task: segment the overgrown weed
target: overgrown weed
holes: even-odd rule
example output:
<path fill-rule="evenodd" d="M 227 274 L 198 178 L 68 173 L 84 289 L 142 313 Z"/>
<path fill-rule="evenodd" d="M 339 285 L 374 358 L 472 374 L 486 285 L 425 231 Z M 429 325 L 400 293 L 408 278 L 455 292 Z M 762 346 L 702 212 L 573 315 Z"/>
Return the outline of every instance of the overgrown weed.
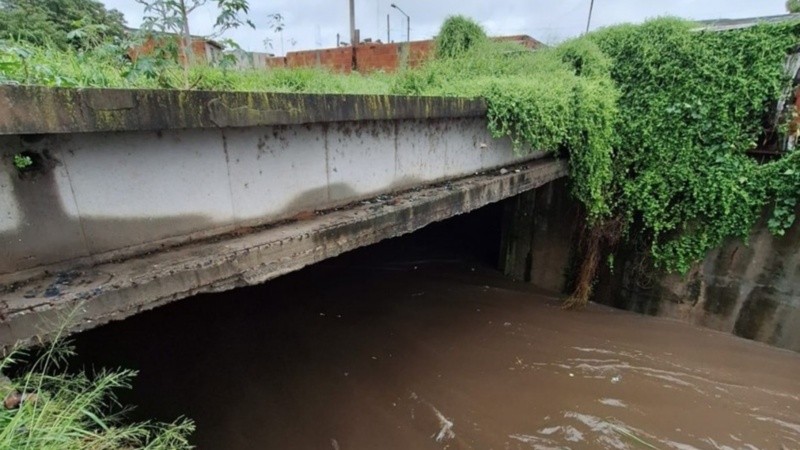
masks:
<path fill-rule="evenodd" d="M 189 449 L 188 437 L 194 430 L 194 423 L 187 419 L 180 419 L 170 424 L 148 422 L 129 424 L 124 421 L 125 409 L 117 401 L 115 392 L 121 389 L 128 389 L 137 372 L 130 370 L 106 370 L 90 375 L 83 371 L 71 372 L 66 369 L 66 361 L 74 355 L 74 349 L 64 341 L 59 340 L 43 349 L 37 357 L 17 348 L 0 361 L 0 392 L 4 399 L 4 405 L 0 406 L 0 449 L 73 450 L 95 449 L 100 450 L 136 449 L 151 450 L 170 450 Z M 7 379 L 5 374 L 21 374 Z"/>

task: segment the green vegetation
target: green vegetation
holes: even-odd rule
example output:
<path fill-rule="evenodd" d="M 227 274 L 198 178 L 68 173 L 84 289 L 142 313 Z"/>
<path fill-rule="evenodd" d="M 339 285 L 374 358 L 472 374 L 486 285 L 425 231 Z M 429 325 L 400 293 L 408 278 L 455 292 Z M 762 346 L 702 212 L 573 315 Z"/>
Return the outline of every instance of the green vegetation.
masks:
<path fill-rule="evenodd" d="M 619 27 L 598 32 L 590 38 L 613 60 L 612 78 L 620 93 L 613 185 L 608 194 L 614 198 L 614 213 L 647 237 L 656 261 L 668 269 L 683 272 L 728 236 L 746 238 L 764 205 L 771 200 L 794 207 L 799 186 L 795 180 L 773 174 L 777 166 L 787 170 L 798 162 L 796 153 L 778 162 L 759 164 L 745 153 L 757 147 L 766 127 L 768 133 L 776 133 L 779 127 L 772 115 L 778 100 L 790 85 L 784 67 L 787 53 L 797 41 L 797 24 L 754 27 L 733 32 L 693 32 L 689 23 L 673 20 L 659 20 L 637 27 Z"/>
<path fill-rule="evenodd" d="M 439 58 L 452 58 L 461 56 L 475 45 L 486 41 L 487 37 L 486 33 L 480 25 L 470 19 L 463 16 L 451 16 L 445 20 L 435 41 L 436 55 Z"/>
<path fill-rule="evenodd" d="M 122 424 L 124 409 L 120 408 L 114 396 L 116 390 L 130 388 L 130 381 L 137 374 L 131 370 L 103 371 L 93 376 L 82 373 L 69 373 L 64 369 L 65 359 L 73 355 L 73 349 L 63 343 L 51 345 L 31 364 L 23 364 L 20 359 L 25 357 L 19 350 L 0 361 L 0 372 L 23 374 L 10 379 L 0 375 L 0 392 L 5 402 L 0 408 L 0 449 L 73 450 L 83 449 L 112 450 L 122 449 L 163 450 L 189 449 L 188 436 L 195 428 L 191 421 L 182 419 L 170 424 L 145 423 Z"/>
<path fill-rule="evenodd" d="M 190 66 L 195 65 L 195 53 L 191 49 L 191 44 L 194 38 L 190 31 L 189 17 L 198 9 L 209 4 L 208 0 L 134 0 L 144 7 L 144 15 L 140 30 L 135 39 L 141 42 L 151 40 L 155 43 L 151 54 L 138 55 L 140 65 L 147 65 L 150 70 L 157 72 L 157 76 L 163 84 L 164 79 L 160 75 L 163 71 L 166 62 L 181 60 L 187 63 L 179 65 L 182 70 L 182 88 L 189 89 L 195 87 L 190 80 Z M 227 30 L 245 25 L 255 28 L 254 24 L 247 18 L 249 4 L 247 0 L 215 0 L 215 6 L 217 16 L 213 26 L 214 31 L 212 37 L 219 37 Z M 232 41 L 223 41 L 233 47 L 238 48 Z"/>
<path fill-rule="evenodd" d="M 123 16 L 119 11 L 106 9 L 101 2 L 93 0 L 0 0 L 0 39 L 14 39 L 38 45 L 53 45 L 63 50 L 69 47 L 82 48 L 94 46 L 99 42 L 122 38 L 125 24 Z"/>
<path fill-rule="evenodd" d="M 16 154 L 13 158 L 14 166 L 19 170 L 24 170 L 33 165 L 33 161 L 31 157 L 21 154 Z"/>
<path fill-rule="evenodd" d="M 800 0 L 787 0 L 786 3 L 786 8 L 788 12 L 792 13 L 796 13 L 800 12 Z"/>
<path fill-rule="evenodd" d="M 582 240 L 582 263 L 572 304 L 581 305 L 587 301 L 599 262 L 613 260 L 614 248 L 622 241 L 644 242 L 658 267 L 683 273 L 728 237 L 746 238 L 765 206 L 771 211 L 769 226 L 779 236 L 794 222 L 800 184 L 800 152 L 793 151 L 770 161 L 757 161 L 746 153 L 765 141 L 778 141 L 792 129 L 787 122 L 796 115 L 791 111 L 774 112 L 778 100 L 791 90 L 791 79 L 784 73 L 786 57 L 799 40 L 800 28 L 797 23 L 763 25 L 727 32 L 696 32 L 691 23 L 673 19 L 657 19 L 640 26 L 626 25 L 609 28 L 552 48 L 531 52 L 514 44 L 489 41 L 479 25 L 463 17 L 448 18 L 437 38 L 436 57 L 420 68 L 402 70 L 395 74 L 340 75 L 317 69 L 231 71 L 222 63 L 215 66 L 192 66 L 187 74 L 175 60 L 125 60 L 119 47 L 108 44 L 89 49 L 71 49 L 11 42 L 0 48 L 0 82 L 65 86 L 121 87 L 177 87 L 253 91 L 426 95 L 481 97 L 487 99 L 489 127 L 496 137 L 509 136 L 518 152 L 545 149 L 569 156 L 573 194 L 585 207 L 587 225 Z"/>

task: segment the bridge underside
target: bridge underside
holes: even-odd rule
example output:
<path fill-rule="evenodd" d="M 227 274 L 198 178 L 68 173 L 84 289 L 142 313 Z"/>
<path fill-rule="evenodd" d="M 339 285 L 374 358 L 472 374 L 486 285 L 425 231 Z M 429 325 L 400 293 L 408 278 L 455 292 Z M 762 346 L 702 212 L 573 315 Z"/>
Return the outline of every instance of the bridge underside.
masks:
<path fill-rule="evenodd" d="M 331 210 L 318 211 L 276 224 L 238 230 L 232 233 L 161 250 L 143 256 L 65 271 L 8 286 L 2 296 L 2 322 L 0 326 L 0 345 L 31 344 L 50 339 L 58 332 L 71 333 L 87 329 L 180 299 L 206 292 L 217 292 L 260 283 L 344 252 L 414 231 L 428 225 L 534 189 L 566 175 L 566 162 L 548 159 L 533 161 L 517 166 L 397 193 L 384 195 Z"/>

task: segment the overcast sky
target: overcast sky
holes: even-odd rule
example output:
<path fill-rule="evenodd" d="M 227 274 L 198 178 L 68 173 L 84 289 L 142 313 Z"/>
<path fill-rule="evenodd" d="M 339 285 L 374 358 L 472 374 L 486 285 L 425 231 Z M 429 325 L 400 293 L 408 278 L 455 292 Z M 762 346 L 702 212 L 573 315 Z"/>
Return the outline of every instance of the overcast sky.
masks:
<path fill-rule="evenodd" d="M 391 40 L 406 40 L 406 18 L 389 4 L 394 2 L 411 17 L 411 40 L 429 39 L 434 36 L 442 22 L 449 15 L 462 14 L 473 18 L 483 25 L 490 35 L 528 34 L 540 40 L 551 43 L 579 34 L 585 29 L 590 0 L 356 0 L 356 25 L 361 31 L 361 38 L 387 39 L 387 13 L 390 17 Z M 257 29 L 244 28 L 230 31 L 226 36 L 236 41 L 244 48 L 251 51 L 267 51 L 278 54 L 291 51 L 335 46 L 337 32 L 343 41 L 349 40 L 348 0 L 250 0 L 250 17 Z M 627 22 L 640 22 L 648 18 L 666 15 L 695 19 L 739 18 L 781 14 L 785 13 L 784 0 L 595 0 L 592 28 Z M 192 34 L 210 35 L 215 17 L 214 8 L 208 6 L 189 17 Z M 102 0 L 110 8 L 115 8 L 123 12 L 130 26 L 138 27 L 143 11 L 142 6 L 132 0 Z M 285 28 L 282 36 L 269 30 L 268 15 L 279 12 L 285 19 Z M 272 49 L 265 49 L 264 39 L 272 40 Z"/>

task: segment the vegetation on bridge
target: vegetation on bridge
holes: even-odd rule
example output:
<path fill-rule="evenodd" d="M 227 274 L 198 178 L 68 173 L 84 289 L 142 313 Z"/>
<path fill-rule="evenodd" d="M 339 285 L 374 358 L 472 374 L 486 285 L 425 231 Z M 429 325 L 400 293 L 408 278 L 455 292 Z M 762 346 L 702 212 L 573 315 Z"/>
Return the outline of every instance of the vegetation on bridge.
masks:
<path fill-rule="evenodd" d="M 609 28 L 545 51 L 531 53 L 489 42 L 474 44 L 456 57 L 440 58 L 420 69 L 402 72 L 393 84 L 393 92 L 410 94 L 465 95 L 485 96 L 489 104 L 489 125 L 496 136 L 510 136 L 519 149 L 544 148 L 569 154 L 574 194 L 585 206 L 587 222 L 582 241 L 582 262 L 570 306 L 581 306 L 588 301 L 597 268 L 603 255 L 611 255 L 620 240 L 636 241 L 648 247 L 656 265 L 671 271 L 685 272 L 728 237 L 746 238 L 765 207 L 771 208 L 770 230 L 781 236 L 793 223 L 800 189 L 800 152 L 793 151 L 774 161 L 758 162 L 747 153 L 770 140 L 783 139 L 790 131 L 788 121 L 795 117 L 793 107 L 776 114 L 776 105 L 791 89 L 792 78 L 785 71 L 787 56 L 797 44 L 800 28 L 797 23 L 758 26 L 729 32 L 695 31 L 692 23 L 674 19 L 658 19 L 640 26 L 626 25 Z M 452 30 L 470 30 L 463 25 Z"/>

